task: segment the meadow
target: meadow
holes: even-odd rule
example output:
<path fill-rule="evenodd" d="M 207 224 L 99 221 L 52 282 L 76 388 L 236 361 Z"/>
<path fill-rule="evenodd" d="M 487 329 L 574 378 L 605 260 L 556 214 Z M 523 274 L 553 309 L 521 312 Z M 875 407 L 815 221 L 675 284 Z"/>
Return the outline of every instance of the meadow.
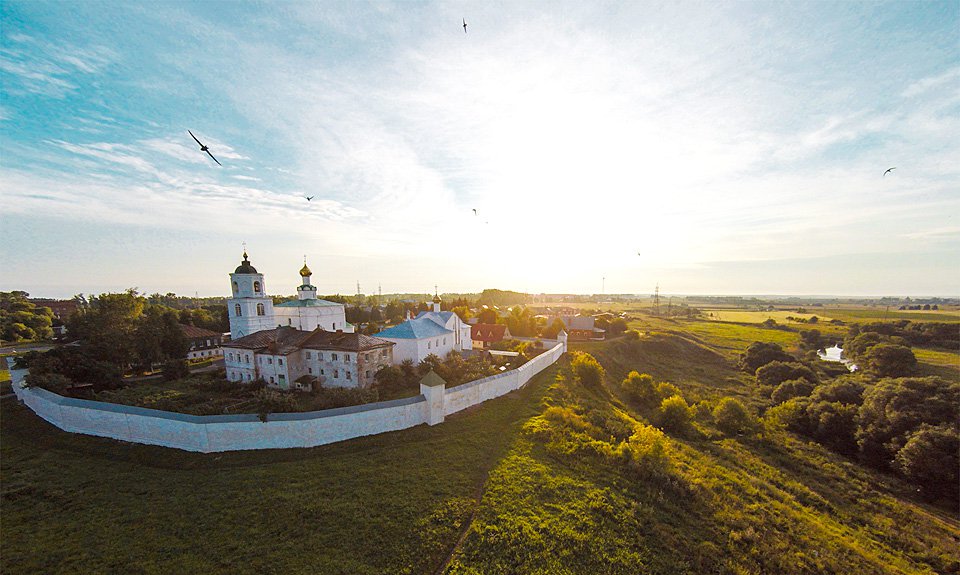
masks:
<path fill-rule="evenodd" d="M 312 449 L 199 454 L 64 433 L 46 424 L 13 400 L 0 402 L 0 498 L 3 512 L 0 569 L 3 573 L 257 572 L 478 574 L 493 573 L 784 573 L 956 573 L 960 526 L 957 513 L 922 502 L 909 485 L 791 434 L 771 428 L 743 436 L 728 436 L 702 421 L 689 433 L 662 433 L 663 459 L 653 467 L 638 466 L 615 454 L 636 430 L 649 429 L 646 414 L 623 395 L 618 382 L 634 369 L 675 384 L 690 403 L 732 396 L 759 410 L 754 379 L 736 368 L 737 357 L 752 341 L 775 341 L 797 352 L 798 330 L 767 328 L 751 323 L 641 317 L 632 325 L 645 333 L 636 341 L 585 342 L 571 347 L 595 355 L 607 372 L 599 388 L 573 384 L 563 360 L 516 393 L 484 403 L 435 427 L 426 426 Z M 938 370 L 960 381 L 960 353 L 915 349 L 922 369 Z"/>

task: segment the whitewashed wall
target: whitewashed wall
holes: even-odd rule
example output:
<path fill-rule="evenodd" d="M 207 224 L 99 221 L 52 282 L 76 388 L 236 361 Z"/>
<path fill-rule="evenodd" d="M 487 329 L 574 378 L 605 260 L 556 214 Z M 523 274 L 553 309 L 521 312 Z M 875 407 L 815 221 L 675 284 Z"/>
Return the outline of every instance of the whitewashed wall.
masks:
<path fill-rule="evenodd" d="M 431 388 L 421 385 L 421 395 L 404 399 L 314 412 L 270 414 L 264 423 L 254 414 L 197 416 L 87 400 L 63 397 L 43 389 L 22 386 L 27 370 L 14 370 L 10 361 L 14 392 L 19 399 L 39 416 L 62 430 L 145 444 L 172 447 L 189 451 L 209 452 L 318 446 L 363 436 L 399 430 L 426 423 L 431 425 L 442 422 L 445 416 L 520 388 L 535 375 L 556 361 L 564 351 L 560 343 L 519 368 L 446 390 L 441 386 Z"/>

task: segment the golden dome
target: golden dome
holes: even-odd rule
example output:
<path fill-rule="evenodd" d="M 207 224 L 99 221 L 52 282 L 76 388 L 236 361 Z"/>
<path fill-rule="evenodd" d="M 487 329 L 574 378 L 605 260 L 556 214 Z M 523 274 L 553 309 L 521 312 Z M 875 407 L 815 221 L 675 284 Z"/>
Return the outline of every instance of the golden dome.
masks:
<path fill-rule="evenodd" d="M 311 271 L 305 263 L 299 273 L 303 277 L 307 277 L 312 275 Z"/>

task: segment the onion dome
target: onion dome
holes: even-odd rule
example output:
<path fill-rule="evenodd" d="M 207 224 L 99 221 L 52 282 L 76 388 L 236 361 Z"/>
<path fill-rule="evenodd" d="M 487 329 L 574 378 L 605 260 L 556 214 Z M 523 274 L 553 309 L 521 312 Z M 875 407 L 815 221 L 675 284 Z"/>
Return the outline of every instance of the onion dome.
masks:
<path fill-rule="evenodd" d="M 252 266 L 248 260 L 248 256 L 245 251 L 243 254 L 243 260 L 240 266 L 237 267 L 234 273 L 241 274 L 254 274 L 258 273 L 256 269 Z"/>
<path fill-rule="evenodd" d="M 299 274 L 303 277 L 308 277 L 312 275 L 311 271 L 305 263 L 301 270 L 300 269 Z"/>
<path fill-rule="evenodd" d="M 432 301 L 437 304 L 441 303 L 441 298 L 437 295 L 436 294 Z"/>

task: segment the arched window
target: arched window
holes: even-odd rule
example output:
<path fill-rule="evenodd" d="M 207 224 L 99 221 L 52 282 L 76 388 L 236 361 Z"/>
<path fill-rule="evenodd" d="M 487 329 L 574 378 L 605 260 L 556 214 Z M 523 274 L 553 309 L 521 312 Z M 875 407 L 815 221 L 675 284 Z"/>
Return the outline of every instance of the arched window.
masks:
<path fill-rule="evenodd" d="M 265 311 L 264 304 L 262 303 L 258 303 L 256 307 L 257 313 L 258 316 L 262 316 L 265 315 Z"/>
<path fill-rule="evenodd" d="M 242 316 L 242 312 L 240 304 L 235 304 L 235 315 L 236 317 L 240 317 Z"/>
<path fill-rule="evenodd" d="M 234 282 L 232 282 L 233 292 L 235 295 L 238 291 L 238 284 L 235 280 Z"/>
<path fill-rule="evenodd" d="M 256 281 L 254 283 L 254 291 L 258 294 L 261 290 L 260 282 Z"/>

